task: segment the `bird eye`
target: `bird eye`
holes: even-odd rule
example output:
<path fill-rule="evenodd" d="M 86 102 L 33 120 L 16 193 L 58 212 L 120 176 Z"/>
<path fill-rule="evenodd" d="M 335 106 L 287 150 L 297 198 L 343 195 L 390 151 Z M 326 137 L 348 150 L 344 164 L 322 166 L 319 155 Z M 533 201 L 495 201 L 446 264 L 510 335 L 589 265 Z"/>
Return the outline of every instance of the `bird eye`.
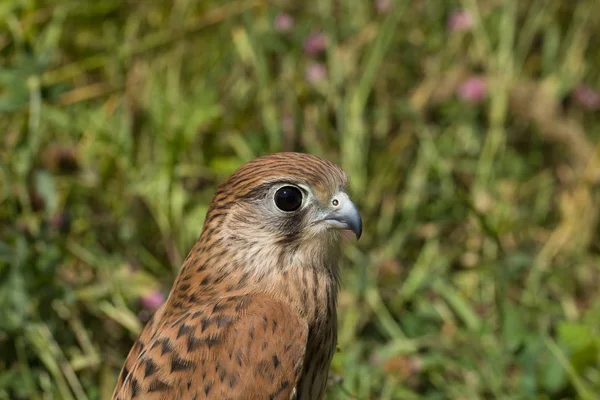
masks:
<path fill-rule="evenodd" d="M 294 211 L 298 209 L 302 203 L 302 193 L 297 187 L 291 186 L 284 186 L 277 190 L 274 200 L 276 205 L 280 210 L 288 212 Z"/>

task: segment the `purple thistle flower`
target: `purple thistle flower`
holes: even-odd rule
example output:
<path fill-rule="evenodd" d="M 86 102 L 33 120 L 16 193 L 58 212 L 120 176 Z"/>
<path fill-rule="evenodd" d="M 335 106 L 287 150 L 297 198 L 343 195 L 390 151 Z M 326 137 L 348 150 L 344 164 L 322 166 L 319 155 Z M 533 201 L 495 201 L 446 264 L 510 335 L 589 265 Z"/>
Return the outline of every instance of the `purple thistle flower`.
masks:
<path fill-rule="evenodd" d="M 582 85 L 573 90 L 572 95 L 575 101 L 581 105 L 585 108 L 589 110 L 596 110 L 600 109 L 600 94 L 596 91 L 590 87 L 586 85 Z"/>
<path fill-rule="evenodd" d="M 313 85 L 317 84 L 321 82 L 327 78 L 327 68 L 323 64 L 319 63 L 311 63 L 306 67 L 305 74 L 305 78 L 307 82 Z"/>
<path fill-rule="evenodd" d="M 461 83 L 457 89 L 457 94 L 460 99 L 467 102 L 474 103 L 478 103 L 486 97 L 487 93 L 487 85 L 485 79 L 481 77 L 474 76 L 467 79 Z"/>
<path fill-rule="evenodd" d="M 312 33 L 305 39 L 304 44 L 304 50 L 306 54 L 311 55 L 317 55 L 321 53 L 326 49 L 328 44 L 328 40 L 327 36 L 322 33 L 318 32 L 316 33 Z"/>
<path fill-rule="evenodd" d="M 393 0 L 374 0 L 374 4 L 376 11 L 380 14 L 386 14 L 390 11 L 392 4 Z"/>
<path fill-rule="evenodd" d="M 291 30 L 294 26 L 294 21 L 293 17 L 288 14 L 284 13 L 280 13 L 275 17 L 274 21 L 274 25 L 275 27 L 278 31 L 285 32 Z"/>
<path fill-rule="evenodd" d="M 454 32 L 459 31 L 467 31 L 471 29 L 475 24 L 475 20 L 473 16 L 470 12 L 464 10 L 460 10 L 451 14 L 448 20 L 448 26 L 449 30 Z"/>
<path fill-rule="evenodd" d="M 143 296 L 140 300 L 143 307 L 149 310 L 154 311 L 160 307 L 164 303 L 165 297 L 163 293 L 158 290 L 156 290 L 145 296 Z"/>

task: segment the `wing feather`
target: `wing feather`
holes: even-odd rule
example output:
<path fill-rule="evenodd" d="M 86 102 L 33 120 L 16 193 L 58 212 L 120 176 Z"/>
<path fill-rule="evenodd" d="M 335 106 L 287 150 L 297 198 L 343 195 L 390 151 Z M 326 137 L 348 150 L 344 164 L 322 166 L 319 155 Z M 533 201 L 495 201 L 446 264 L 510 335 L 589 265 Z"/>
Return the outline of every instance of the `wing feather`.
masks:
<path fill-rule="evenodd" d="M 166 316 L 161 309 L 147 326 L 130 353 L 122 371 L 113 398 L 121 400 L 140 398 L 152 400 L 165 399 L 291 399 L 302 371 L 308 331 L 307 325 L 288 305 L 266 296 L 229 296 L 204 307 L 197 307 L 175 315 Z"/>

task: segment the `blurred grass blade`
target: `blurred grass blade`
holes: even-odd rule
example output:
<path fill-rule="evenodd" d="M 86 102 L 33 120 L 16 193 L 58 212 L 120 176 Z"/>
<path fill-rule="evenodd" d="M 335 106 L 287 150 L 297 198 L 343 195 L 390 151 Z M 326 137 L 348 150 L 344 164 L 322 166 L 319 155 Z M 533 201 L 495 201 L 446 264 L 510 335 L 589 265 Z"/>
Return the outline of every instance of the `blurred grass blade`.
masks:
<path fill-rule="evenodd" d="M 544 342 L 555 358 L 560 364 L 566 372 L 574 387 L 579 397 L 583 400 L 590 400 L 597 399 L 597 396 L 593 394 L 593 392 L 587 385 L 575 370 L 563 352 L 551 337 L 544 337 Z"/>
<path fill-rule="evenodd" d="M 28 341 L 36 348 L 38 356 L 52 374 L 58 385 L 62 398 L 66 399 L 87 400 L 87 397 L 77 377 L 51 333 L 47 326 L 40 324 L 30 325 L 27 335 Z"/>
<path fill-rule="evenodd" d="M 133 334 L 137 335 L 141 332 L 142 328 L 139 320 L 130 310 L 116 307 L 108 302 L 104 301 L 99 304 L 99 309 L 103 312 L 110 318 L 117 322 L 121 325 L 127 329 Z"/>
<path fill-rule="evenodd" d="M 337 118 L 342 128 L 340 133 L 342 165 L 352 177 L 351 184 L 354 192 L 362 192 L 366 189 L 367 179 L 366 175 L 368 155 L 369 150 L 368 145 L 364 111 L 367 99 L 372 90 L 377 73 L 380 69 L 385 56 L 392 42 L 400 16 L 402 15 L 407 2 L 397 2 L 379 30 L 378 34 L 365 59 L 364 65 L 361 69 L 362 75 L 357 85 L 349 90 L 348 96 L 343 104 L 343 112 L 338 112 Z"/>
<path fill-rule="evenodd" d="M 469 305 L 467 301 L 452 287 L 448 284 L 443 282 L 440 280 L 436 280 L 433 285 L 433 287 L 446 301 L 471 332 L 480 332 L 482 326 L 482 322 L 481 320 Z"/>
<path fill-rule="evenodd" d="M 243 28 L 235 28 L 232 33 L 235 46 L 243 62 L 252 67 L 255 72 L 258 83 L 258 98 L 260 106 L 262 121 L 268 134 L 269 142 L 269 150 L 272 152 L 277 151 L 281 146 L 280 130 L 276 107 L 274 101 L 274 97 L 271 88 L 271 80 L 264 54 L 261 50 L 259 43 L 251 39 L 247 31 Z"/>

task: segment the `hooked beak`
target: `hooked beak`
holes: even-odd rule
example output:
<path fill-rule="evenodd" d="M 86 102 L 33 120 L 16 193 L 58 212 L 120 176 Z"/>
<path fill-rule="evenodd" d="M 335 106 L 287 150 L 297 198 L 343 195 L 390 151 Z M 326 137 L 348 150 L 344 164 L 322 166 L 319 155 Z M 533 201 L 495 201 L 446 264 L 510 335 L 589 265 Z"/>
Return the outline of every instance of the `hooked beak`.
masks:
<path fill-rule="evenodd" d="M 357 240 L 361 237 L 362 231 L 362 220 L 357 208 L 356 207 L 345 193 L 340 193 L 335 199 L 338 203 L 334 210 L 327 214 L 323 220 L 331 226 L 337 229 L 350 230 L 356 235 Z"/>

